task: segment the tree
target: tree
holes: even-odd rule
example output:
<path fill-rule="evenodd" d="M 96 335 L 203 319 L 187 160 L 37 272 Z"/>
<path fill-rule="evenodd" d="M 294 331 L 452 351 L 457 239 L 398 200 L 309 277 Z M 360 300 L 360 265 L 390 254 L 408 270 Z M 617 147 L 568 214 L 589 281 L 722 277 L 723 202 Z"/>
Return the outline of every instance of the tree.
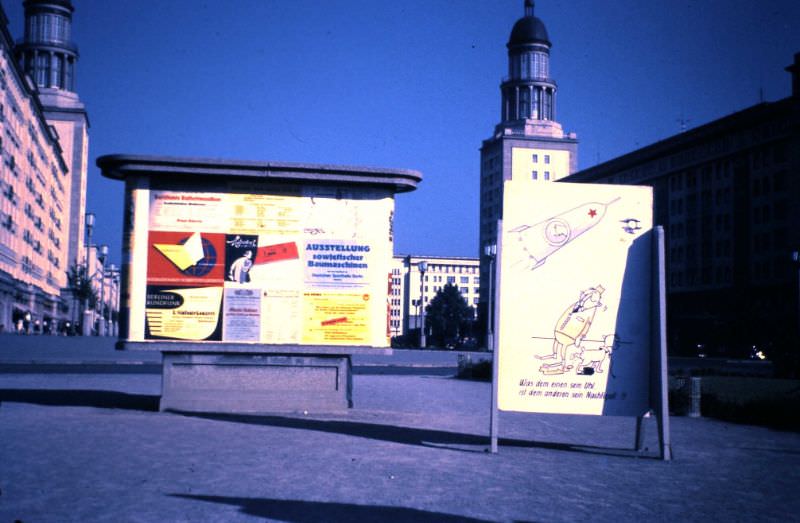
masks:
<path fill-rule="evenodd" d="M 68 271 L 67 276 L 69 288 L 73 294 L 79 301 L 82 309 L 94 309 L 98 301 L 98 297 L 96 292 L 92 285 L 91 281 L 86 276 L 86 268 L 78 264 L 73 264 Z"/>
<path fill-rule="evenodd" d="M 474 316 L 473 308 L 468 305 L 456 286 L 448 283 L 441 289 L 426 307 L 426 327 L 430 329 L 430 343 L 435 346 L 458 346 L 462 336 L 468 333 Z"/>

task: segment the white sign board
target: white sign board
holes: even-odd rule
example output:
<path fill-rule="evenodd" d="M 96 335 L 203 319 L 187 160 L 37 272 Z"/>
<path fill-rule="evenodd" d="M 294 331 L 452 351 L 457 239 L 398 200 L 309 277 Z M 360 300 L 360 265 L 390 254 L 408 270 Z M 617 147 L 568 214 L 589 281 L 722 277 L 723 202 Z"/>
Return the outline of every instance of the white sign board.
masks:
<path fill-rule="evenodd" d="M 651 297 L 652 245 L 652 188 L 635 186 L 545 183 L 513 179 L 505 183 L 499 271 L 498 338 L 498 404 L 499 410 L 546 413 L 640 416 L 649 409 L 649 360 L 651 347 Z"/>

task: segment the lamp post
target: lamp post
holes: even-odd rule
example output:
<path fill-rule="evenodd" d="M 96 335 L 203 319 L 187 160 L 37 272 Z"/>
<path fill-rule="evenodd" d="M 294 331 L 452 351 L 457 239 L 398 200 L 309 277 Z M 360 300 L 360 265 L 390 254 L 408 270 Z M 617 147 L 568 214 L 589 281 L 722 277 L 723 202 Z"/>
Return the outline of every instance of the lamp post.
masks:
<path fill-rule="evenodd" d="M 490 423 L 490 452 L 494 454 L 498 452 L 499 415 L 498 410 L 498 386 L 499 360 L 497 351 L 495 350 L 493 326 L 495 314 L 494 285 L 494 265 L 497 253 L 497 244 L 486 244 L 484 247 L 484 254 L 488 260 L 489 264 L 488 278 L 489 278 L 487 306 L 487 350 L 492 351 L 492 377 Z"/>
<path fill-rule="evenodd" d="M 92 233 L 95 222 L 95 215 L 92 213 L 86 213 L 85 216 L 86 240 L 86 252 L 84 272 L 84 277 L 88 282 L 88 288 L 91 289 L 92 280 L 92 276 L 90 272 L 90 252 Z M 88 310 L 88 301 L 87 301 L 84 309 L 83 314 L 83 320 L 82 335 L 91 335 L 92 327 L 92 316 L 91 311 Z"/>
<path fill-rule="evenodd" d="M 115 264 L 110 264 L 108 271 L 109 281 L 108 313 L 109 317 L 107 325 L 108 325 L 108 334 L 112 336 L 116 336 L 114 318 L 114 314 L 118 309 L 119 281 L 119 270 Z"/>
<path fill-rule="evenodd" d="M 497 249 L 496 244 L 486 244 L 484 247 L 484 254 L 489 263 L 488 278 L 487 317 L 487 350 L 494 351 L 494 335 L 493 331 L 494 315 L 494 297 L 493 293 L 494 273 L 494 263 Z"/>
<path fill-rule="evenodd" d="M 98 325 L 98 336 L 105 336 L 106 332 L 105 327 L 105 263 L 108 253 L 108 246 L 104 244 L 100 246 L 99 255 L 98 257 L 101 265 L 100 270 L 100 284 L 101 289 L 100 298 L 100 317 Z"/>
<path fill-rule="evenodd" d="M 427 262 L 423 260 L 418 263 L 418 267 L 420 274 L 420 316 L 421 320 L 420 339 L 420 348 L 425 348 L 426 344 L 425 325 L 425 314 L 424 291 L 424 281 L 425 273 L 427 270 Z"/>
<path fill-rule="evenodd" d="M 86 242 L 85 250 L 86 250 L 85 264 L 86 272 L 87 277 L 89 273 L 89 254 L 91 242 L 93 228 L 95 223 L 95 213 L 86 213 L 85 216 Z"/>

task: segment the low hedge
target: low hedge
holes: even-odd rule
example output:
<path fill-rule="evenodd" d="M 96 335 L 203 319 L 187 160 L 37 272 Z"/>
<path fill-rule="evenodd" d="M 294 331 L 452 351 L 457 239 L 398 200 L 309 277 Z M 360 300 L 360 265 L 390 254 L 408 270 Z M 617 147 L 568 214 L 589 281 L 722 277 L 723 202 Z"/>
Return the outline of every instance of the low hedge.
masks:
<path fill-rule="evenodd" d="M 701 416 L 708 417 L 737 423 L 750 424 L 785 430 L 800 431 L 800 380 L 726 376 L 705 376 L 701 382 Z M 672 377 L 670 381 L 669 396 L 671 414 L 684 415 L 688 413 L 691 407 L 691 389 L 690 380 Z"/>

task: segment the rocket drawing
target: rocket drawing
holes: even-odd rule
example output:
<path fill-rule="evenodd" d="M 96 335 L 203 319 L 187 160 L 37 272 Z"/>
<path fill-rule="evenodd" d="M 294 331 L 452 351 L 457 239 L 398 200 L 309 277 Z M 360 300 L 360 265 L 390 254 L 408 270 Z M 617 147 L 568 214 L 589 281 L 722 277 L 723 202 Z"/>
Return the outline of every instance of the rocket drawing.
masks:
<path fill-rule="evenodd" d="M 530 265 L 530 270 L 534 270 L 543 264 L 548 257 L 598 224 L 605 215 L 609 206 L 621 198 L 617 197 L 607 203 L 593 202 L 588 202 L 571 209 L 533 225 L 521 225 L 510 230 L 511 233 L 516 233 L 517 240 L 522 243 L 522 249 L 527 256 L 522 262 Z"/>

